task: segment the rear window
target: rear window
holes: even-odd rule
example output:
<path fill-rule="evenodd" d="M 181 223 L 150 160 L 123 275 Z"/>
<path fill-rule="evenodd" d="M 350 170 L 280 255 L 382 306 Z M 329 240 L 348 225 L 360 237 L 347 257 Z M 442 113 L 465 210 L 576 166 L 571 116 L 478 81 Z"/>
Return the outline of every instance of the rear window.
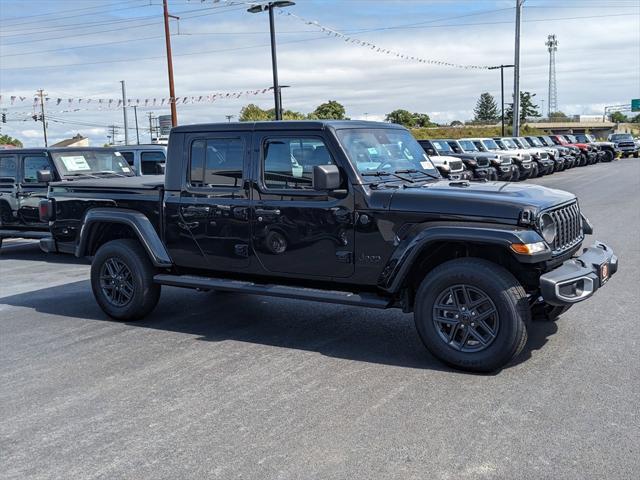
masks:
<path fill-rule="evenodd" d="M 192 143 L 190 165 L 190 181 L 193 186 L 208 187 L 222 186 L 226 187 L 241 186 L 243 166 L 243 141 L 239 138 L 215 138 L 217 139 L 196 140 Z"/>
<path fill-rule="evenodd" d="M 141 173 L 144 175 L 150 175 L 163 174 L 164 172 L 163 166 L 166 161 L 166 154 L 162 151 L 145 151 L 141 153 Z"/>

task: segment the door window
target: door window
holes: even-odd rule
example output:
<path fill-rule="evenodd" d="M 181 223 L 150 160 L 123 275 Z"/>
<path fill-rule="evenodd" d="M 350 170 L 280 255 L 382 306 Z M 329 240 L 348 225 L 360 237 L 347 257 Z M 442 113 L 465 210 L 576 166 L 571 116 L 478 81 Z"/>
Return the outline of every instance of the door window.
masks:
<path fill-rule="evenodd" d="M 125 151 L 120 151 L 120 153 L 130 166 L 134 166 L 134 153 L 130 151 L 124 152 Z"/>
<path fill-rule="evenodd" d="M 243 166 L 243 141 L 238 138 L 216 138 L 218 139 L 197 140 L 192 143 L 191 148 L 190 171 L 190 184 L 197 187 L 237 187 L 241 186 Z"/>
<path fill-rule="evenodd" d="M 37 174 L 38 170 L 51 170 L 51 165 L 48 158 L 44 156 L 25 156 L 23 159 L 23 183 L 38 183 Z"/>
<path fill-rule="evenodd" d="M 16 178 L 17 170 L 17 156 L 13 155 L 5 155 L 0 157 L 0 183 L 11 183 L 15 182 Z"/>
<path fill-rule="evenodd" d="M 280 137 L 266 140 L 263 145 L 263 180 L 265 187 L 272 189 L 312 189 L 313 167 L 323 165 L 331 165 L 335 164 L 324 142 L 318 138 Z"/>
<path fill-rule="evenodd" d="M 162 166 L 166 161 L 166 157 L 164 151 L 146 151 L 141 153 L 141 173 L 144 175 L 158 175 L 164 173 Z"/>

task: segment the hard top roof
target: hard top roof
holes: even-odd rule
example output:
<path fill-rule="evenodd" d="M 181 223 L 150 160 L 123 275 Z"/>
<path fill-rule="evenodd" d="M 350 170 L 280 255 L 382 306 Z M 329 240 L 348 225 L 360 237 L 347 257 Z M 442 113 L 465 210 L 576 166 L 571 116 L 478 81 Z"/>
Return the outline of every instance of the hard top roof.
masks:
<path fill-rule="evenodd" d="M 273 121 L 251 122 L 237 122 L 217 123 L 186 125 L 174 127 L 171 131 L 176 133 L 210 131 L 244 131 L 267 130 L 271 131 L 286 130 L 319 130 L 327 128 L 340 129 L 365 128 L 389 128 L 402 129 L 402 126 L 390 123 L 354 120 L 295 120 L 293 121 Z"/>

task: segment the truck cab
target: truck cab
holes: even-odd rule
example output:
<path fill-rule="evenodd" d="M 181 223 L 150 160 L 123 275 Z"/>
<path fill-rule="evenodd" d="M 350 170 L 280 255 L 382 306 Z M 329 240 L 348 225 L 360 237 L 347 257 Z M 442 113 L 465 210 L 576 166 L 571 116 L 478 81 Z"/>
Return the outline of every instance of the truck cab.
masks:
<path fill-rule="evenodd" d="M 117 149 L 138 176 L 149 175 L 160 175 L 164 174 L 166 161 L 166 153 L 167 149 L 166 145 L 151 144 L 147 145 L 134 145 L 118 146 Z"/>

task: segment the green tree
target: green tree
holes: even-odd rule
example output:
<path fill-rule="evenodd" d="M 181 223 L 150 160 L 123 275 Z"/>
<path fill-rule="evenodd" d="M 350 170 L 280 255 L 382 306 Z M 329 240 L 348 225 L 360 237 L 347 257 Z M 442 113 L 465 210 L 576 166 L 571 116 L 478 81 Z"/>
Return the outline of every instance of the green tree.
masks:
<path fill-rule="evenodd" d="M 272 119 L 268 111 L 263 109 L 254 104 L 249 104 L 241 108 L 239 117 L 239 121 L 264 121 Z"/>
<path fill-rule="evenodd" d="M 533 99 L 536 95 L 526 91 L 524 92 L 520 92 L 520 122 L 523 123 L 525 122 L 527 118 L 536 117 L 540 117 L 541 115 L 538 110 L 538 106 L 533 103 L 534 99 Z M 508 123 L 512 123 L 513 119 L 513 107 L 511 104 L 505 112 L 505 116 L 508 121 Z"/>
<path fill-rule="evenodd" d="M 455 127 L 460 127 L 464 126 L 463 122 L 462 122 L 458 120 L 455 120 L 450 123 L 450 126 Z"/>
<path fill-rule="evenodd" d="M 569 120 L 569 117 L 564 113 L 560 111 L 556 111 L 558 112 L 551 112 L 549 115 L 549 119 L 553 121 L 565 121 Z"/>
<path fill-rule="evenodd" d="M 625 115 L 621 112 L 614 112 L 610 115 L 610 119 L 612 122 L 619 123 L 625 123 L 629 121 L 629 120 L 626 115 Z"/>
<path fill-rule="evenodd" d="M 414 125 L 412 126 L 419 127 L 423 127 L 421 128 L 428 127 L 436 125 L 433 122 L 432 123 L 428 114 L 420 113 L 413 113 Z"/>
<path fill-rule="evenodd" d="M 342 120 L 345 119 L 346 112 L 344 106 L 338 102 L 334 100 L 329 100 L 329 101 L 318 106 L 309 116 L 309 118 Z"/>
<path fill-rule="evenodd" d="M 631 118 L 630 121 L 632 123 L 640 123 L 640 114 L 638 114 Z"/>
<path fill-rule="evenodd" d="M 493 96 L 487 92 L 480 95 L 474 110 L 474 121 L 479 123 L 482 122 L 490 123 L 498 121 L 498 108 Z"/>
<path fill-rule="evenodd" d="M 413 127 L 415 124 L 415 120 L 414 115 L 410 112 L 406 110 L 402 109 L 398 109 L 386 114 L 385 121 L 402 125 L 406 127 Z"/>
<path fill-rule="evenodd" d="M 23 145 L 21 141 L 8 135 L 0 135 L 0 145 L 12 145 L 21 148 Z"/>

